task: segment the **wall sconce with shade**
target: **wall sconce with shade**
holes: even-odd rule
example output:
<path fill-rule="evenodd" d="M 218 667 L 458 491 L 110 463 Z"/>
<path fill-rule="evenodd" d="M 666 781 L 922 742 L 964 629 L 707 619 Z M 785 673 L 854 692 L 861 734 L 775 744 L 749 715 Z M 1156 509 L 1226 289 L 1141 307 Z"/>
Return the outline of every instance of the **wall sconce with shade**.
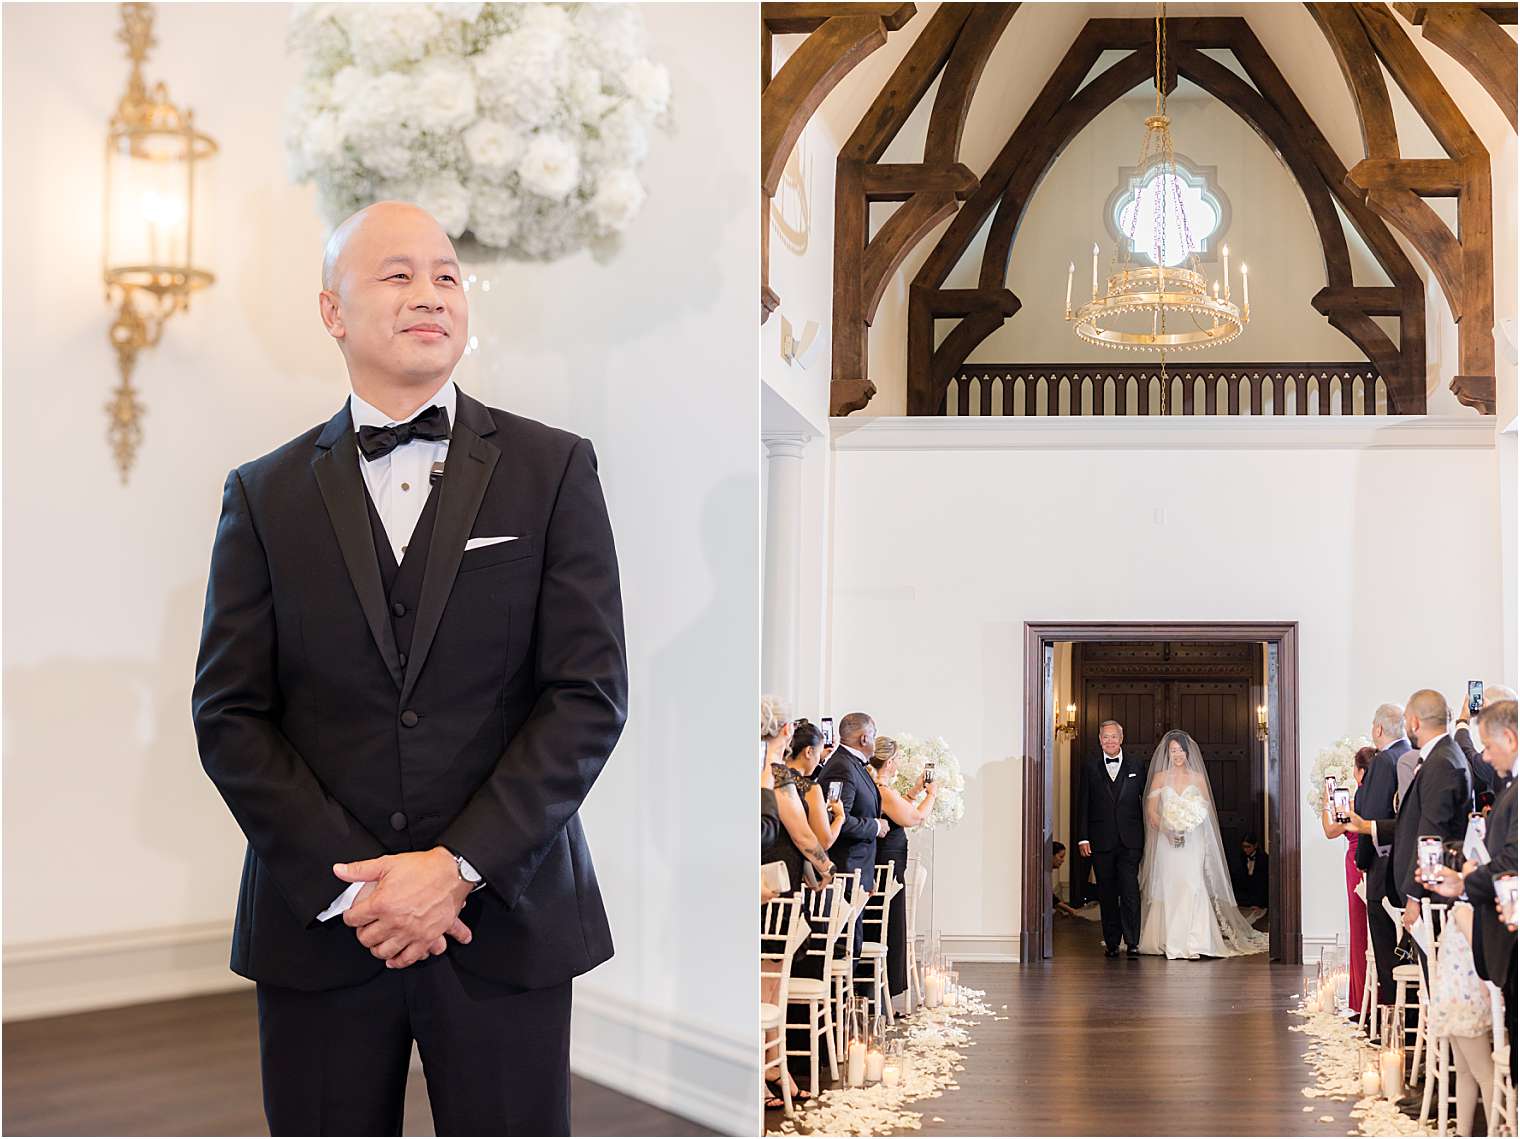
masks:
<path fill-rule="evenodd" d="M 1064 715 L 1058 708 L 1055 719 L 1055 731 L 1057 738 L 1071 740 L 1075 738 L 1077 730 L 1076 725 L 1076 705 L 1068 702 Z"/>
<path fill-rule="evenodd" d="M 194 265 L 195 222 L 205 207 L 205 192 L 196 193 L 204 162 L 218 152 L 217 143 L 194 127 L 193 113 L 172 103 L 162 81 L 148 91 L 141 70 L 154 41 L 152 4 L 124 2 L 118 39 L 125 44 L 132 65 L 127 87 L 111 119 L 106 144 L 103 247 L 103 272 L 107 304 L 119 305 L 109 335 L 118 357 L 122 381 L 107 403 L 108 437 L 122 481 L 126 482 L 142 437 L 141 418 L 145 410 L 131 381 L 139 352 L 158 343 L 164 322 L 175 313 L 188 310 L 192 294 L 214 283 L 213 274 Z"/>

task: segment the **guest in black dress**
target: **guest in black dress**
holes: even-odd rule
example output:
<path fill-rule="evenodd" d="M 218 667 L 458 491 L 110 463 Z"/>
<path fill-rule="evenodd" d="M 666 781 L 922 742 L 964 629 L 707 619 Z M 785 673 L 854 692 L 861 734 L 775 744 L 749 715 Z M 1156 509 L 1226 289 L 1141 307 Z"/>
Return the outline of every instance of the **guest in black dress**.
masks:
<path fill-rule="evenodd" d="M 795 784 L 802 799 L 809 824 L 822 847 L 827 851 L 837 838 L 844 819 L 843 803 L 836 799 L 831 802 L 827 800 L 826 789 L 817 779 L 818 772 L 827 757 L 821 729 L 803 720 L 796 727 L 792 737 L 787 765 L 796 775 Z"/>
<path fill-rule="evenodd" d="M 905 875 L 908 853 L 907 829 L 921 825 L 931 814 L 937 793 L 937 784 L 924 782 L 921 777 L 906 797 L 895 788 L 898 746 L 891 738 L 878 737 L 871 763 L 872 773 L 881 792 L 882 810 L 888 825 L 887 833 L 877 841 L 876 864 L 893 863 L 893 878 L 906 887 Z M 904 1006 L 898 999 L 907 989 L 907 940 L 909 935 L 906 912 L 907 888 L 897 893 L 891 901 L 888 922 L 887 970 L 889 991 L 894 999 L 894 1007 L 902 1011 Z"/>

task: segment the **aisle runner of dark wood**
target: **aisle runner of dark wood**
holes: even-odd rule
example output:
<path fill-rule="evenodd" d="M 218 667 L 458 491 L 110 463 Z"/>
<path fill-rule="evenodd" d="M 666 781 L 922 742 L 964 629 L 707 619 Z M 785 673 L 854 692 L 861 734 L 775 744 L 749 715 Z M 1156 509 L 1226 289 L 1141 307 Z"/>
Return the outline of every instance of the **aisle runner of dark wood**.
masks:
<path fill-rule="evenodd" d="M 3 1132 L 10 1135 L 267 1135 L 262 1109 L 254 993 L 250 990 L 6 1024 L 3 1029 Z M 572 1130 L 575 1135 L 688 1136 L 714 1134 L 701 1126 L 586 1080 L 574 1078 L 572 1092 Z M 432 1136 L 431 1116 L 423 1076 L 414 1070 L 408 1083 L 404 1133 L 409 1136 Z"/>
<path fill-rule="evenodd" d="M 1303 1055 L 1311 1040 L 1289 1028 L 1303 1019 L 1291 1014 L 1305 974 L 1302 967 L 1271 965 L 1264 956 L 1214 961 L 1104 959 L 1096 925 L 1065 918 L 1055 926 L 1055 959 L 1040 966 L 960 963 L 962 983 L 985 992 L 984 1002 L 1008 1020 L 988 1019 L 978 1023 L 955 1089 L 934 1100 L 904 1106 L 925 1112 L 918 1135 L 1287 1135 L 1344 1136 L 1359 1129 L 1352 1102 L 1306 1098 L 1302 1091 L 1316 1080 Z M 780 1112 L 769 1112 L 768 1128 L 779 1125 Z"/>

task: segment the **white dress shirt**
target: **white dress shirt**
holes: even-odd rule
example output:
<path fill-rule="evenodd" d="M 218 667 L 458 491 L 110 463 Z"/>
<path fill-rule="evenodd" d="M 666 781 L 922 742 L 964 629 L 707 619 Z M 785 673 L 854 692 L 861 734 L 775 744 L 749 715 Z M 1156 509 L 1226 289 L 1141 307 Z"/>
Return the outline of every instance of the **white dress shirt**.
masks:
<path fill-rule="evenodd" d="M 1108 776 L 1111 781 L 1116 781 L 1122 766 L 1123 756 L 1121 751 L 1118 756 L 1110 757 L 1105 753 L 1103 758 Z"/>
<path fill-rule="evenodd" d="M 407 545 L 425 506 L 431 487 L 430 479 L 432 463 L 445 461 L 449 443 L 447 439 L 435 441 L 415 439 L 374 460 L 367 460 L 359 450 L 358 460 L 368 493 L 384 526 L 398 564 L 405 556 Z M 451 431 L 455 422 L 457 388 L 449 378 L 434 396 L 404 420 L 395 421 L 354 393 L 350 396 L 350 411 L 355 433 L 363 426 L 383 427 L 410 421 L 433 405 L 441 406 L 447 413 Z M 344 912 L 350 907 L 365 883 L 350 883 L 326 910 L 318 915 L 319 920 L 325 921 Z M 478 872 L 465 860 L 461 867 L 468 875 Z"/>

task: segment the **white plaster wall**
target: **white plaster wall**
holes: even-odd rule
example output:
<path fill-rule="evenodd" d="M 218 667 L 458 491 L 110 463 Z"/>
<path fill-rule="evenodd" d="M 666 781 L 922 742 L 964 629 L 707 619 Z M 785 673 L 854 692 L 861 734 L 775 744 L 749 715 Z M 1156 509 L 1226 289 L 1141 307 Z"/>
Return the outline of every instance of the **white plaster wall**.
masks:
<path fill-rule="evenodd" d="M 1373 707 L 1429 684 L 1455 694 L 1468 676 L 1502 676 L 1501 629 L 1440 599 L 1472 599 L 1471 614 L 1493 611 L 1501 584 L 1497 559 L 1473 555 L 1443 535 L 1493 529 L 1496 456 L 1482 427 L 1465 434 L 1466 445 L 1425 448 L 1418 428 L 1388 446 L 1333 441 L 1280 450 L 1281 431 L 1226 448 L 1201 430 L 1159 445 L 1153 432 L 1116 423 L 1079 445 L 1064 447 L 1039 423 L 1002 441 L 965 420 L 938 421 L 936 439 L 915 435 L 905 420 L 836 421 L 832 692 L 836 702 L 873 710 L 884 729 L 943 736 L 960 758 L 969 786 L 966 818 L 936 837 L 936 920 L 945 937 L 1008 938 L 1018 931 L 1024 622 L 1290 620 L 1300 622 L 1301 759 L 1305 776 L 1320 745 L 1364 730 Z M 1313 815 L 1303 819 L 1303 927 L 1306 938 L 1333 936 L 1346 920 L 1341 847 L 1324 842 Z M 1419 519 L 1435 520 L 1417 557 L 1394 553 L 1419 533 Z"/>

